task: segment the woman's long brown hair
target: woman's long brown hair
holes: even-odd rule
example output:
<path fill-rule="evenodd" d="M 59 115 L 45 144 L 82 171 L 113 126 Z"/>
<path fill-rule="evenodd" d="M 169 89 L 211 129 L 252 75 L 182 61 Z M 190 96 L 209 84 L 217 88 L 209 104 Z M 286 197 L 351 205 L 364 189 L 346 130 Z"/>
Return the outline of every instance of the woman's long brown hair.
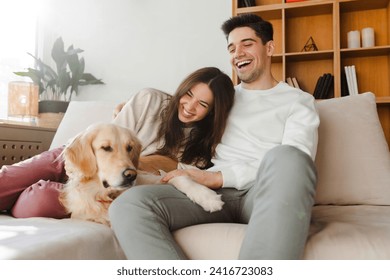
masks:
<path fill-rule="evenodd" d="M 178 160 L 186 164 L 191 164 L 203 169 L 207 168 L 212 166 L 211 160 L 215 153 L 216 146 L 220 142 L 225 129 L 228 116 L 234 102 L 234 87 L 230 78 L 216 67 L 208 67 L 197 70 L 184 79 L 162 114 L 162 124 L 159 131 L 159 138 L 163 138 L 165 144 L 157 153 L 173 157 L 183 151 Z M 204 83 L 208 85 L 213 94 L 214 99 L 214 103 L 205 118 L 193 124 L 191 132 L 187 139 L 184 130 L 185 126 L 178 118 L 178 108 L 180 98 L 188 92 L 193 87 L 200 83 Z"/>

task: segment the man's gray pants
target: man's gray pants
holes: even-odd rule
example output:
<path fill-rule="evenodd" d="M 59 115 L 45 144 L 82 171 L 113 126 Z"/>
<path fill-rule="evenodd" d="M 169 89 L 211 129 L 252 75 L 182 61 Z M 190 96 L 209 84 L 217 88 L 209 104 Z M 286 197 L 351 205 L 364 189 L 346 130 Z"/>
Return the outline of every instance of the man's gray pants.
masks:
<path fill-rule="evenodd" d="M 207 223 L 244 223 L 248 225 L 238 259 L 263 259 L 274 260 L 300 259 L 303 254 L 310 224 L 311 212 L 314 201 L 316 181 L 316 170 L 312 159 L 305 153 L 291 146 L 281 145 L 267 152 L 258 171 L 257 178 L 252 187 L 246 190 L 237 190 L 233 188 L 222 188 L 216 192 L 222 194 L 222 198 L 225 203 L 221 211 L 209 213 L 191 201 L 182 193 L 170 185 L 139 186 L 131 188 L 121 195 L 112 203 L 109 213 L 112 226 L 120 244 L 128 259 L 162 259 L 162 260 L 187 258 L 173 238 L 171 232 L 181 228 L 193 225 Z"/>

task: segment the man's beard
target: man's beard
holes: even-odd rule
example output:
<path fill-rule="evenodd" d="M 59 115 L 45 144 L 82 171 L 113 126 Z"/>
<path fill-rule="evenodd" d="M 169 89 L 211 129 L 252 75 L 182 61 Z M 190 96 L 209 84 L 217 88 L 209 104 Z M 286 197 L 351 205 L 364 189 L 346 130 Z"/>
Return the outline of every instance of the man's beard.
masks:
<path fill-rule="evenodd" d="M 249 73 L 243 74 L 238 73 L 238 76 L 241 82 L 247 83 L 247 84 L 255 81 L 262 75 L 263 71 L 259 69 L 257 69 Z"/>

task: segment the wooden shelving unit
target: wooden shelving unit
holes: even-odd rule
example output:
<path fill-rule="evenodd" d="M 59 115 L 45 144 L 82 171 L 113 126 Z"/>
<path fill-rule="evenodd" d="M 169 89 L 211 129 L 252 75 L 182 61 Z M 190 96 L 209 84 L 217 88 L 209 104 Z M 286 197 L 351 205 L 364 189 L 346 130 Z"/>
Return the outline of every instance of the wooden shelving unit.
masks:
<path fill-rule="evenodd" d="M 314 92 L 315 86 L 319 77 L 326 73 L 334 74 L 334 98 L 341 97 L 341 76 L 344 70 L 344 66 L 355 65 L 358 81 L 359 93 L 370 91 L 376 95 L 379 116 L 388 142 L 390 147 L 390 0 L 309 0 L 297 2 L 285 3 L 285 0 L 256 0 L 256 6 L 238 8 L 238 0 L 233 0 L 233 15 L 248 13 L 254 13 L 271 22 L 274 28 L 274 39 L 276 46 L 276 51 L 273 60 L 273 73 L 276 79 L 284 80 L 288 77 L 296 77 L 302 89 L 310 93 Z M 351 49 L 347 48 L 347 32 L 354 30 L 361 30 L 366 27 L 373 27 L 375 32 L 375 47 Z M 306 52 L 302 50 L 311 36 L 314 40 L 319 50 Z"/>

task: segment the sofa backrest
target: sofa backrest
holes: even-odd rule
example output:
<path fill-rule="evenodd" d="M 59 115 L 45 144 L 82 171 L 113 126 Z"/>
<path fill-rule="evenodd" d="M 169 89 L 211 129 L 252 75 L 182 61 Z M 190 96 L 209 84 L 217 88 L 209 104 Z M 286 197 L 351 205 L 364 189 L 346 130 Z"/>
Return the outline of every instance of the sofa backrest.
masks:
<path fill-rule="evenodd" d="M 349 205 L 358 204 L 390 205 L 390 155 L 388 146 L 378 117 L 374 93 L 366 93 L 358 95 L 324 100 L 316 103 L 320 118 L 319 139 L 316 163 L 318 174 L 318 180 L 316 200 L 316 204 L 323 204 Z M 112 117 L 113 109 L 120 102 L 110 101 L 72 101 L 63 119 L 51 144 L 51 149 L 66 144 L 68 140 L 95 122 L 110 122 Z"/>
<path fill-rule="evenodd" d="M 316 161 L 318 176 L 318 181 L 316 199 L 316 204 L 325 204 L 348 205 L 359 204 L 390 205 L 390 152 L 378 116 L 374 93 L 365 93 L 360 95 L 331 99 L 317 102 L 317 108 L 320 116 L 319 139 Z"/>
<path fill-rule="evenodd" d="M 62 120 L 52 141 L 50 148 L 55 148 L 65 144 L 69 141 L 68 140 L 75 136 L 80 132 L 87 128 L 91 124 L 99 122 L 110 122 L 112 118 L 114 107 L 120 103 L 119 101 L 71 101 L 65 114 Z"/>

